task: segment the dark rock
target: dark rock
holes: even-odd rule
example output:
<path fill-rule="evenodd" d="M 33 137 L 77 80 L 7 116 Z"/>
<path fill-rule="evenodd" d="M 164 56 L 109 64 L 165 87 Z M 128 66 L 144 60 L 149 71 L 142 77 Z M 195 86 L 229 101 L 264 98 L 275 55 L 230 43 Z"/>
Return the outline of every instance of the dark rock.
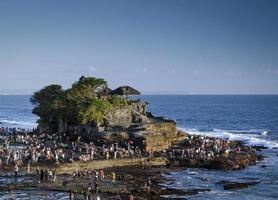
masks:
<path fill-rule="evenodd" d="M 257 150 L 258 151 L 260 151 L 264 149 L 267 149 L 267 147 L 263 146 L 250 146 L 253 148 Z"/>
<path fill-rule="evenodd" d="M 212 190 L 210 189 L 194 189 L 184 190 L 169 188 L 167 189 L 161 189 L 159 192 L 160 195 L 176 195 L 180 196 L 193 195 L 197 194 L 201 192 L 207 192 Z"/>
<path fill-rule="evenodd" d="M 231 152 L 227 157 L 223 156 L 221 157 L 208 160 L 206 160 L 199 158 L 181 158 L 169 159 L 169 161 L 167 164 L 168 167 L 184 167 L 199 168 L 203 168 L 228 171 L 229 170 L 238 170 L 246 168 L 248 165 L 255 164 L 257 160 L 261 160 L 263 157 L 259 155 L 258 155 L 253 151 L 248 151 L 250 152 L 236 153 Z"/>
<path fill-rule="evenodd" d="M 259 181 L 249 181 L 251 182 L 246 182 L 242 183 L 236 182 L 224 184 L 224 188 L 225 190 L 236 189 L 241 189 L 248 188 L 250 186 L 255 185 L 261 182 Z"/>
<path fill-rule="evenodd" d="M 218 184 L 227 184 L 231 182 L 225 180 L 221 180 L 221 181 L 215 183 Z"/>

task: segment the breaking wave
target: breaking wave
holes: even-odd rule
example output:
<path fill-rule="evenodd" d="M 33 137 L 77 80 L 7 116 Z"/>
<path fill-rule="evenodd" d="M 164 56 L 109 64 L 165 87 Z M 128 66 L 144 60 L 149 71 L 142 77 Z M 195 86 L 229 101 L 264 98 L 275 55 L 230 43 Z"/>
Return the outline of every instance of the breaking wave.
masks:
<path fill-rule="evenodd" d="M 263 146 L 269 148 L 278 148 L 278 141 L 268 139 L 267 136 L 270 133 L 266 130 L 257 129 L 243 130 L 230 130 L 214 129 L 205 131 L 203 130 L 192 129 L 182 128 L 178 128 L 178 129 L 194 135 L 203 135 L 211 137 L 224 138 L 230 140 L 237 141 L 241 141 L 251 146 Z"/>
<path fill-rule="evenodd" d="M 37 125 L 37 123 L 29 122 L 20 121 L 10 120 L 0 120 L 0 127 L 1 125 L 10 126 L 15 126 L 22 127 L 20 126 L 25 127 L 36 127 Z"/>

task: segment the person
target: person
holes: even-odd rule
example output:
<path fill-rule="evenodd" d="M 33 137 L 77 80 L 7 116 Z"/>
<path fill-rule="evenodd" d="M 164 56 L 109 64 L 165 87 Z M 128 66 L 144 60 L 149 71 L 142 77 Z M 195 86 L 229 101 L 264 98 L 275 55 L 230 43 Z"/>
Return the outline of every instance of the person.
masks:
<path fill-rule="evenodd" d="M 236 153 L 240 153 L 241 149 L 239 146 L 236 148 Z"/>
<path fill-rule="evenodd" d="M 72 189 L 69 193 L 69 200 L 74 200 L 74 191 Z"/>
<path fill-rule="evenodd" d="M 149 177 L 147 181 L 147 185 L 149 189 L 151 188 L 152 184 L 151 178 Z"/>
<path fill-rule="evenodd" d="M 29 163 L 27 165 L 27 173 L 30 173 L 31 171 L 31 167 Z"/>
<path fill-rule="evenodd" d="M 100 178 L 101 180 L 104 179 L 104 170 L 102 168 L 100 171 Z"/>
<path fill-rule="evenodd" d="M 13 185 L 9 185 L 9 199 L 12 200 L 13 198 L 13 192 L 14 188 Z"/>
<path fill-rule="evenodd" d="M 134 200 L 134 197 L 132 193 L 131 193 L 129 197 L 129 200 Z"/>
<path fill-rule="evenodd" d="M 116 179 L 116 173 L 114 172 L 111 173 L 112 177 L 112 183 L 115 183 Z"/>
<path fill-rule="evenodd" d="M 88 189 L 84 191 L 84 194 L 85 200 L 91 200 L 90 193 L 90 191 Z"/>
<path fill-rule="evenodd" d="M 16 177 L 18 174 L 19 168 L 17 164 L 14 165 L 14 171 Z"/>
<path fill-rule="evenodd" d="M 40 181 L 41 183 L 44 179 L 44 171 L 45 170 L 41 169 L 40 176 Z"/>
<path fill-rule="evenodd" d="M 36 173 L 39 177 L 40 175 L 40 168 L 38 167 L 36 167 Z"/>
<path fill-rule="evenodd" d="M 95 189 L 97 195 L 98 193 L 98 189 L 99 189 L 97 181 L 95 181 Z"/>
<path fill-rule="evenodd" d="M 118 193 L 116 197 L 115 196 L 115 200 L 121 200 L 121 197 L 119 193 Z"/>
<path fill-rule="evenodd" d="M 49 173 L 47 169 L 45 169 L 44 174 L 44 179 L 47 183 L 48 180 L 48 177 Z"/>
<path fill-rule="evenodd" d="M 56 182 L 57 176 L 56 175 L 56 171 L 55 170 L 51 171 L 53 172 L 53 182 Z"/>
<path fill-rule="evenodd" d="M 3 164 L 1 158 L 0 159 L 0 174 L 2 174 L 2 166 Z"/>

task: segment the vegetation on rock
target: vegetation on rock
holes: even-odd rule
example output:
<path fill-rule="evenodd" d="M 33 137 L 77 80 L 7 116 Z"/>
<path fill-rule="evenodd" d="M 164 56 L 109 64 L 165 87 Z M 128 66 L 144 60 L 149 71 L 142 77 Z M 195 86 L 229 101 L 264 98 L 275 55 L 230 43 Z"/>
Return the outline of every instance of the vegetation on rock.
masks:
<path fill-rule="evenodd" d="M 40 117 L 39 118 L 38 122 L 40 126 L 47 127 L 51 131 L 57 131 L 59 124 L 66 125 L 82 125 L 87 124 L 92 122 L 96 124 L 103 123 L 106 112 L 114 107 L 125 105 L 127 104 L 127 100 L 115 95 L 105 98 L 101 98 L 98 94 L 102 91 L 107 87 L 107 83 L 104 79 L 100 78 L 90 77 L 86 77 L 82 76 L 79 80 L 73 84 L 71 88 L 63 91 L 62 86 L 55 84 L 46 86 L 42 89 L 34 93 L 35 94 L 31 97 L 31 101 L 35 106 L 33 113 Z"/>

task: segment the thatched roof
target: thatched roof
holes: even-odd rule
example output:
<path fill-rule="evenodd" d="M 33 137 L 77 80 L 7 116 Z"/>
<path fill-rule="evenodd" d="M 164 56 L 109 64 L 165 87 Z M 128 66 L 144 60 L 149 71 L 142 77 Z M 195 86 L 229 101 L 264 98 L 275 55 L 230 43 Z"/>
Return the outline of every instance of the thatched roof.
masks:
<path fill-rule="evenodd" d="M 106 97 L 110 95 L 111 95 L 112 90 L 108 87 L 107 86 L 104 90 L 100 91 L 98 95 L 100 96 L 98 97 Z"/>
<path fill-rule="evenodd" d="M 120 87 L 119 87 L 112 91 L 111 94 L 124 95 L 140 95 L 141 93 L 137 90 L 129 86 L 122 86 Z"/>

